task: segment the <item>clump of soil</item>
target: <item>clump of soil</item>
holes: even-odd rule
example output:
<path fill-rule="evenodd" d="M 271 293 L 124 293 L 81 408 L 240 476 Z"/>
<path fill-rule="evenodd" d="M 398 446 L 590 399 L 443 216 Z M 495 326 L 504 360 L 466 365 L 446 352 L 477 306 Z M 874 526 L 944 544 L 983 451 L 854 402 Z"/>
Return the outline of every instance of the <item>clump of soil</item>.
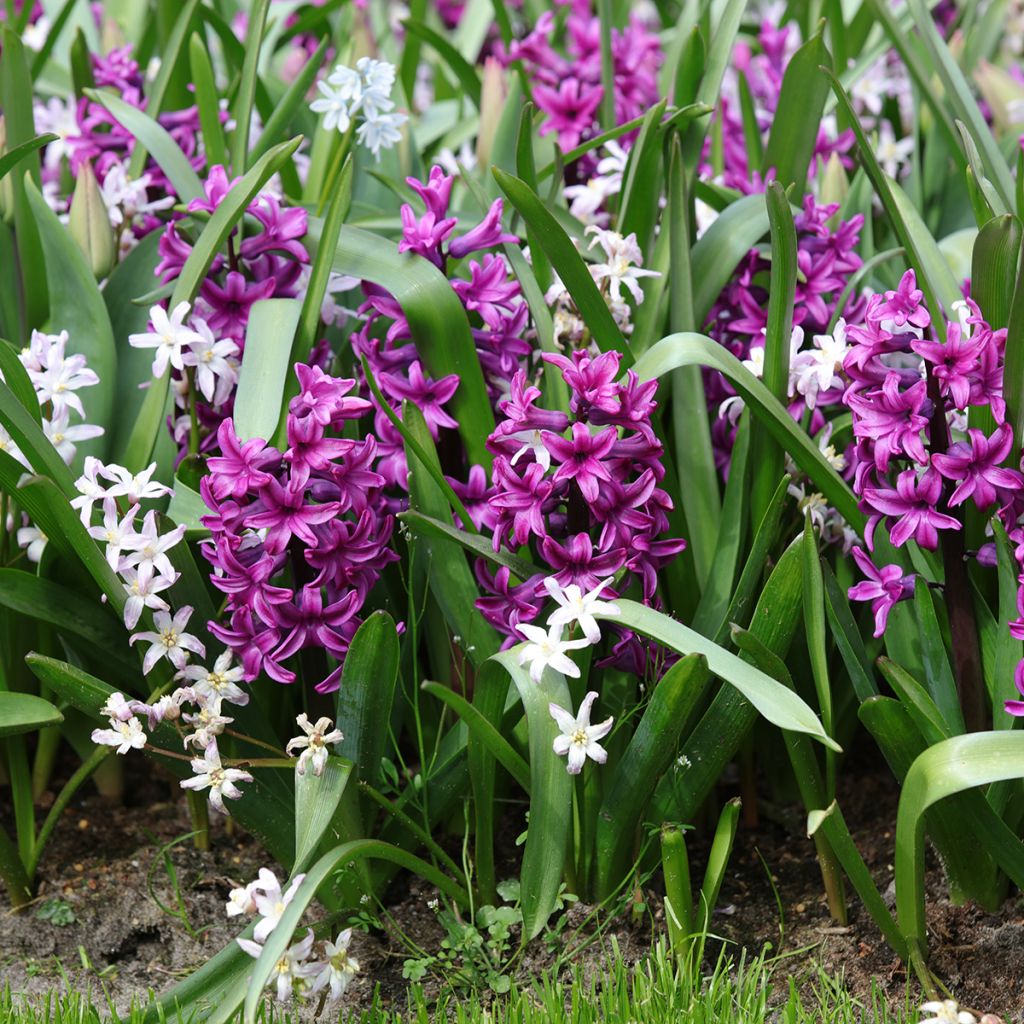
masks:
<path fill-rule="evenodd" d="M 0 982 L 29 997 L 59 987 L 63 970 L 72 989 L 108 994 L 118 1011 L 164 990 L 201 965 L 239 932 L 237 921 L 226 918 L 223 908 L 231 887 L 251 881 L 269 860 L 252 838 L 214 825 L 212 849 L 201 853 L 187 840 L 165 850 L 177 874 L 177 893 L 160 849 L 191 830 L 183 799 L 158 802 L 169 791 L 147 779 L 137 807 L 110 807 L 96 795 L 79 798 L 65 816 L 45 854 L 38 901 L 21 914 L 0 913 Z M 813 986 L 819 968 L 842 974 L 850 992 L 867 1001 L 875 984 L 896 1007 L 919 999 L 919 990 L 851 893 L 849 925 L 840 928 L 829 920 L 812 843 L 799 833 L 798 816 L 773 822 L 763 815 L 756 828 L 741 828 L 712 926 L 731 952 L 759 954 L 767 943 L 786 957 L 777 969 L 777 977 Z M 949 904 L 939 870 L 933 866 L 929 876 L 929 918 L 932 965 L 964 1006 L 1000 1014 L 1011 1024 L 1024 1024 L 1024 900 L 1018 895 L 993 916 L 975 907 Z M 404 1009 L 408 985 L 401 972 L 413 945 L 428 953 L 436 952 L 443 937 L 431 889 L 415 879 L 400 875 L 385 897 L 385 928 L 356 933 L 351 950 L 363 969 L 348 992 L 346 1006 L 355 1011 L 369 1006 L 376 987 L 382 1002 Z M 880 775 L 859 780 L 839 797 L 865 861 L 890 901 L 896 794 L 892 780 Z M 627 964 L 641 959 L 662 924 L 657 893 L 644 893 L 648 913 L 606 921 L 601 938 L 572 959 L 599 968 L 613 938 Z M 535 943 L 519 965 L 525 980 L 554 965 L 564 951 Z M 62 924 L 36 916 L 53 898 L 63 901 L 74 915 L 73 923 Z M 564 935 L 589 928 L 590 908 L 576 904 L 566 913 Z M 699 836 L 693 842 L 695 869 L 699 871 L 704 853 Z M 422 980 L 427 996 L 439 992 L 439 980 L 429 976 Z M 183 910 L 188 926 L 157 903 Z M 721 946 L 710 942 L 707 956 L 716 957 Z"/>

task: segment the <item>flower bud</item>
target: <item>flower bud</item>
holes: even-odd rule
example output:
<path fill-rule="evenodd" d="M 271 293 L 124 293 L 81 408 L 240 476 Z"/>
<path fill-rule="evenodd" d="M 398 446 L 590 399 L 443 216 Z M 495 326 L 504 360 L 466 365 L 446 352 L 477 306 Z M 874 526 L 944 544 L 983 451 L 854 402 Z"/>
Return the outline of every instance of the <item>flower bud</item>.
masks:
<path fill-rule="evenodd" d="M 494 140 L 504 109 L 508 91 L 504 70 L 496 58 L 488 57 L 484 65 L 479 128 L 476 150 L 477 162 L 484 167 L 489 163 Z"/>
<path fill-rule="evenodd" d="M 974 73 L 974 78 L 983 97 L 990 108 L 996 129 L 1001 132 L 1024 122 L 1024 87 L 1004 70 L 986 61 L 980 61 Z"/>
<path fill-rule="evenodd" d="M 824 168 L 821 178 L 820 195 L 822 204 L 829 204 L 836 203 L 842 206 L 849 192 L 849 181 L 844 168 L 837 154 L 832 153 Z M 840 211 L 836 212 L 829 220 L 829 226 L 834 229 L 838 226 L 838 222 Z"/>
<path fill-rule="evenodd" d="M 85 256 L 91 270 L 97 279 L 102 279 L 113 267 L 116 257 L 116 246 L 107 208 L 90 164 L 84 163 L 78 173 L 69 214 L 69 232 Z"/>

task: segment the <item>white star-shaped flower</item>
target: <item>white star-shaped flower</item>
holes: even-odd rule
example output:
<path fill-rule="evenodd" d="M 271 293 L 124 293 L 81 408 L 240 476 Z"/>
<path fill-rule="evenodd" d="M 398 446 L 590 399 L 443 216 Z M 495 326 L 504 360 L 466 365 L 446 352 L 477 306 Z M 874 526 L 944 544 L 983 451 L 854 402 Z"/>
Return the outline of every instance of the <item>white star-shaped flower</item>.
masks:
<path fill-rule="evenodd" d="M 529 641 L 521 650 L 518 657 L 518 662 L 521 666 L 529 662 L 529 673 L 532 680 L 539 684 L 545 668 L 549 667 L 575 679 L 581 675 L 579 669 L 567 655 L 567 651 L 581 649 L 590 645 L 588 639 L 562 640 L 562 626 L 555 625 L 546 630 L 541 627 L 528 624 L 520 624 L 515 628 Z"/>
<path fill-rule="evenodd" d="M 548 627 L 569 625 L 577 621 L 589 643 L 596 644 L 601 640 L 601 631 L 594 614 L 616 615 L 621 611 L 614 603 L 599 600 L 600 594 L 611 582 L 610 578 L 604 580 L 595 588 L 584 595 L 577 584 L 571 584 L 563 588 L 554 577 L 548 577 L 542 583 L 550 596 L 560 606 L 547 618 Z"/>
<path fill-rule="evenodd" d="M 579 774 L 588 756 L 597 763 L 606 763 L 607 753 L 598 741 L 610 732 L 614 720 L 611 716 L 604 722 L 597 725 L 590 725 L 591 708 L 598 696 L 597 691 L 589 691 L 583 700 L 577 717 L 555 703 L 549 704 L 549 712 L 561 730 L 561 735 L 555 738 L 553 745 L 554 752 L 560 756 L 568 755 L 567 769 L 570 774 Z"/>

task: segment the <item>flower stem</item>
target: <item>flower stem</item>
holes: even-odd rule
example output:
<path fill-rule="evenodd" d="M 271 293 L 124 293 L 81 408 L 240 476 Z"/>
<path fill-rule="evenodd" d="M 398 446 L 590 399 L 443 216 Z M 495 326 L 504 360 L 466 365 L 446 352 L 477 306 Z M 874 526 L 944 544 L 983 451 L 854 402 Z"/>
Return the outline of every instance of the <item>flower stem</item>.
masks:
<path fill-rule="evenodd" d="M 189 393 L 189 412 L 190 418 L 189 451 L 192 456 L 198 454 L 200 441 L 195 374 L 194 368 L 189 367 L 186 371 Z"/>
<path fill-rule="evenodd" d="M 966 551 L 963 530 L 942 530 L 940 540 L 946 585 L 944 590 L 950 626 L 953 668 L 966 727 L 969 733 L 986 729 L 986 701 L 979 642 L 966 561 Z M 932 452 L 946 452 L 949 446 L 949 432 L 945 414 L 945 404 L 939 392 L 938 382 L 932 374 L 930 366 L 926 363 L 928 394 L 934 407 L 930 423 L 930 448 Z M 940 510 L 946 514 L 956 514 L 948 505 L 949 481 L 944 481 Z"/>

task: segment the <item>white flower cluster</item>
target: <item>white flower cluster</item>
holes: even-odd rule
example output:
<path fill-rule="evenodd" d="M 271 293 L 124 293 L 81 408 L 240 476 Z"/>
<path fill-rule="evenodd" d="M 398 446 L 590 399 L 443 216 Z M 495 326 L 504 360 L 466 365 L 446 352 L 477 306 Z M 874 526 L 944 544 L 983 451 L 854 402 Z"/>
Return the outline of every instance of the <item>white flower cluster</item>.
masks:
<path fill-rule="evenodd" d="M 73 461 L 76 451 L 75 443 L 101 436 L 104 431 L 101 426 L 85 424 L 70 425 L 72 411 L 84 420 L 85 412 L 77 390 L 99 384 L 99 376 L 87 366 L 86 356 L 79 354 L 67 355 L 68 331 L 53 335 L 33 330 L 28 346 L 19 353 L 19 360 L 25 369 L 34 389 L 42 411 L 42 429 L 67 465 Z M 32 469 L 27 459 L 4 428 L 0 425 L 0 449 L 13 457 L 27 469 Z"/>
<path fill-rule="evenodd" d="M 605 208 L 608 200 L 620 193 L 629 154 L 614 140 L 609 140 L 602 148 L 607 155 L 598 160 L 596 174 L 589 178 L 586 183 L 567 186 L 563 193 L 570 203 L 569 210 L 572 215 L 585 224 L 607 225 L 609 216 Z"/>
<path fill-rule="evenodd" d="M 326 941 L 314 957 L 315 943 L 313 930 L 307 929 L 305 936 L 287 948 L 277 963 L 268 984 L 281 1004 L 287 1004 L 296 996 L 312 995 L 326 989 L 328 1004 L 337 1003 L 342 997 L 350 981 L 359 971 L 359 963 L 347 953 L 352 934 L 352 929 L 343 929 L 334 942 Z M 274 872 L 262 867 L 256 880 L 246 886 L 232 890 L 226 908 L 227 917 L 258 916 L 252 939 L 237 938 L 236 943 L 250 956 L 257 959 L 262 953 L 265 942 L 278 926 L 285 911 L 305 877 L 303 873 L 296 876 L 284 892 Z"/>
<path fill-rule="evenodd" d="M 231 667 L 231 652 L 219 656 L 212 669 L 185 663 L 185 649 L 203 651 L 202 643 L 182 631 L 192 610 L 186 606 L 172 619 L 166 612 L 155 615 L 160 633 L 136 634 L 132 639 L 148 639 L 153 644 L 147 657 L 157 651 L 156 657 L 167 655 L 180 670 L 176 678 L 187 680 L 188 684 L 162 696 L 151 704 L 125 697 L 119 693 L 112 694 L 101 712 L 109 718 L 109 728 L 94 730 L 91 737 L 94 743 L 116 747 L 118 754 L 145 747 L 148 737 L 138 716 L 145 717 L 150 731 L 162 722 L 173 723 L 178 727 L 185 749 L 203 750 L 202 756 L 191 760 L 193 777 L 180 782 L 182 789 L 209 790 L 209 801 L 218 810 L 226 814 L 224 798 L 237 799 L 243 795 L 235 783 L 252 781 L 252 776 L 244 770 L 223 766 L 216 739 L 233 720 L 223 714 L 223 703 L 245 706 L 250 696 L 237 685 L 242 676 L 242 667 Z M 194 731 L 186 733 L 178 723 L 183 723 Z M 184 711 L 186 704 L 192 707 L 191 713 Z"/>
<path fill-rule="evenodd" d="M 358 60 L 354 69 L 339 64 L 325 81 L 318 82 L 317 87 L 321 95 L 311 103 L 311 111 L 324 115 L 324 128 L 346 133 L 358 115 L 357 140 L 379 160 L 381 150 L 393 147 L 401 138 L 401 127 L 407 120 L 407 115 L 395 111 L 391 94 L 396 78 L 396 67 L 388 62 L 363 57 Z"/>
<path fill-rule="evenodd" d="M 24 367 L 33 387 L 42 412 L 41 425 L 45 434 L 65 462 L 70 465 L 76 454 L 76 443 L 100 436 L 104 431 L 102 427 L 83 423 L 71 425 L 71 413 L 85 418 L 85 412 L 77 391 L 100 383 L 97 374 L 89 369 L 84 354 L 66 354 L 68 331 L 53 335 L 33 330 L 29 345 L 19 353 L 19 360 Z M 47 541 L 46 536 L 24 516 L 15 536 L 31 562 L 39 563 Z M 13 458 L 29 472 L 32 468 L 28 459 L 4 427 L 0 424 L 0 450 Z M 14 522 L 0 523 L 0 528 L 13 529 Z M 6 379 L 0 371 L 0 381 Z"/>
<path fill-rule="evenodd" d="M 204 319 L 193 315 L 188 325 L 185 321 L 191 308 L 188 302 L 180 302 L 169 314 L 161 305 L 154 305 L 150 310 L 151 331 L 129 335 L 129 344 L 135 348 L 155 348 L 152 375 L 157 378 L 162 377 L 170 366 L 185 374 L 187 368 L 192 370 L 196 386 L 205 399 L 215 407 L 221 405 L 230 395 L 238 376 L 238 345 L 230 339 L 217 340 Z M 187 382 L 183 382 L 183 389 L 176 392 L 176 400 L 180 406 L 187 404 Z M 184 430 L 188 430 L 189 418 L 184 416 Z M 179 421 L 175 426 L 176 436 L 182 425 Z"/>
<path fill-rule="evenodd" d="M 595 615 L 619 615 L 619 607 L 612 603 L 600 600 L 600 594 L 612 580 L 606 579 L 585 595 L 576 583 L 563 587 L 553 576 L 543 580 L 545 589 L 558 606 L 547 618 L 548 629 L 528 624 L 519 624 L 516 629 L 528 640 L 517 657 L 520 665 L 529 663 L 531 680 L 539 684 L 545 669 L 549 667 L 569 677 L 578 678 L 581 672 L 566 652 L 596 645 L 602 636 Z M 554 740 L 553 749 L 560 756 L 568 755 L 567 768 L 570 774 L 579 774 L 587 757 L 604 764 L 608 756 L 598 741 L 612 729 L 613 717 L 598 725 L 590 725 L 590 712 L 598 694 L 592 690 L 585 697 L 576 716 L 554 703 L 549 704 L 549 711 L 563 733 Z M 563 639 L 563 627 L 578 624 L 584 635 L 577 639 Z"/>
<path fill-rule="evenodd" d="M 126 164 L 116 161 L 107 166 L 100 189 L 112 228 L 117 232 L 121 258 L 133 248 L 142 236 L 145 218 L 174 206 L 176 200 L 173 195 L 162 195 L 158 198 L 150 200 L 147 193 L 152 180 L 150 174 L 143 174 L 137 178 L 129 177 Z"/>
<path fill-rule="evenodd" d="M 605 260 L 586 264 L 592 276 L 599 288 L 620 331 L 626 336 L 632 333 L 631 310 L 622 293 L 622 287 L 626 288 L 637 305 L 643 302 L 644 294 L 639 284 L 640 278 L 660 276 L 660 272 L 642 268 L 643 256 L 634 232 L 626 236 L 591 224 L 584 231 L 593 236 L 588 249 L 599 247 Z M 587 330 L 572 297 L 556 273 L 545 297 L 546 302 L 553 307 L 554 337 L 556 343 L 569 343 L 575 348 L 582 340 Z"/>

